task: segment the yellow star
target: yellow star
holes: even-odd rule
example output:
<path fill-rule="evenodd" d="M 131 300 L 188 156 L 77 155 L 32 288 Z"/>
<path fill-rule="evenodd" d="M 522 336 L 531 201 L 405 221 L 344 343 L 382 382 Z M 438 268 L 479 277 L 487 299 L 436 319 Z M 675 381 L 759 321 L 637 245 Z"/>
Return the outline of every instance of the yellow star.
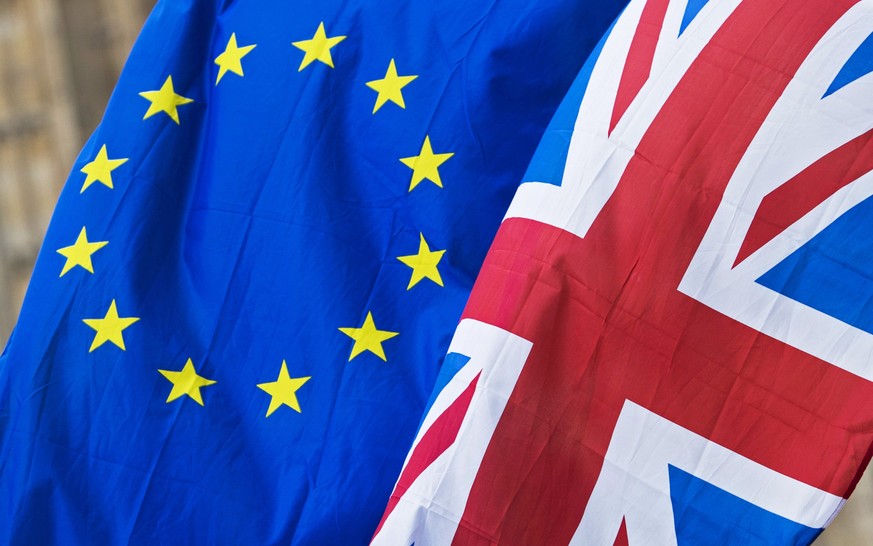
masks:
<path fill-rule="evenodd" d="M 126 350 L 122 333 L 128 327 L 140 320 L 139 318 L 121 318 L 118 314 L 115 300 L 113 299 L 109 308 L 104 318 L 100 319 L 83 319 L 83 322 L 96 331 L 95 337 L 89 350 L 89 353 L 98 348 L 108 341 L 112 343 L 123 350 Z"/>
<path fill-rule="evenodd" d="M 403 164 L 413 170 L 413 175 L 409 189 L 409 193 L 422 181 L 426 179 L 432 182 L 441 188 L 443 188 L 438 169 L 441 165 L 454 155 L 454 153 L 446 153 L 434 154 L 430 143 L 429 136 L 426 137 L 419 155 L 400 159 Z"/>
<path fill-rule="evenodd" d="M 301 71 L 312 63 L 317 60 L 333 68 L 334 66 L 330 50 L 335 46 L 346 38 L 346 36 L 327 37 L 325 32 L 324 23 L 321 22 L 312 39 L 294 42 L 292 45 L 304 51 L 305 55 L 298 70 Z"/>
<path fill-rule="evenodd" d="M 312 377 L 291 378 L 288 372 L 286 361 L 283 360 L 277 381 L 266 383 L 258 384 L 257 387 L 271 395 L 271 401 L 265 417 L 268 417 L 280 407 L 285 405 L 290 407 L 299 413 L 302 412 L 297 398 L 296 393 Z"/>
<path fill-rule="evenodd" d="M 373 111 L 373 115 L 389 100 L 405 110 L 405 104 L 402 92 L 403 88 L 418 77 L 417 75 L 405 76 L 398 76 L 395 65 L 395 60 L 391 60 L 384 79 L 371 81 L 366 83 L 368 87 L 378 92 L 378 94 Z"/>
<path fill-rule="evenodd" d="M 424 278 L 428 278 L 440 286 L 444 286 L 438 268 L 439 263 L 445 253 L 445 250 L 435 251 L 431 251 L 422 234 L 420 234 L 420 245 L 417 255 L 402 256 L 397 258 L 401 262 L 412 268 L 412 275 L 407 290 L 409 290 Z"/>
<path fill-rule="evenodd" d="M 173 85 L 172 76 L 168 76 L 160 90 L 141 92 L 139 95 L 150 101 L 150 105 L 143 119 L 147 119 L 158 113 L 163 112 L 167 114 L 177 125 L 180 124 L 177 107 L 194 102 L 193 100 L 176 94 Z"/>
<path fill-rule="evenodd" d="M 236 36 L 233 32 L 226 48 L 215 60 L 214 63 L 220 67 L 216 82 L 216 86 L 220 82 L 223 76 L 229 71 L 240 76 L 244 76 L 241 60 L 256 47 L 256 44 L 242 47 L 238 47 Z"/>
<path fill-rule="evenodd" d="M 128 158 L 118 159 L 109 159 L 106 145 L 103 145 L 94 160 L 85 165 L 80 171 L 87 175 L 83 186 L 80 193 L 82 193 L 95 182 L 99 182 L 113 190 L 112 171 L 128 161 Z"/>
<path fill-rule="evenodd" d="M 397 332 L 381 331 L 376 328 L 371 312 L 368 313 L 362 328 L 339 328 L 340 331 L 355 341 L 349 360 L 350 361 L 360 354 L 365 351 L 370 351 L 384 361 L 388 362 L 381 344 L 385 341 L 399 335 Z"/>
<path fill-rule="evenodd" d="M 194 367 L 192 359 L 189 358 L 181 371 L 172 371 L 159 369 L 158 372 L 173 384 L 172 389 L 165 403 L 169 403 L 185 395 L 189 396 L 200 405 L 204 406 L 200 388 L 216 384 L 216 381 L 210 380 L 197 374 Z"/>
<path fill-rule="evenodd" d="M 90 273 L 94 273 L 93 265 L 91 258 L 94 253 L 108 244 L 108 241 L 96 242 L 89 242 L 87 238 L 86 228 L 83 227 L 74 245 L 65 247 L 57 250 L 58 253 L 67 258 L 64 266 L 60 275 L 61 278 L 74 267 L 79 266 L 83 268 Z"/>

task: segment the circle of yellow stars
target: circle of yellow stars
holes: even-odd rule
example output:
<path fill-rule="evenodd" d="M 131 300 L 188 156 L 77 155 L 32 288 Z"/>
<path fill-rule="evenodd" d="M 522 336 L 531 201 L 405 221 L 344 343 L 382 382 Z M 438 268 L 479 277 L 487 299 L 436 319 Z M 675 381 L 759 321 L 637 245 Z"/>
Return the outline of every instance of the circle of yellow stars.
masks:
<path fill-rule="evenodd" d="M 124 332 L 139 321 L 140 317 L 120 316 L 117 301 L 113 298 L 102 318 L 86 318 L 81 321 L 95 332 L 88 352 L 92 353 L 108 343 L 126 352 Z M 443 189 L 439 168 L 455 154 L 451 152 L 435 152 L 429 135 L 425 135 L 417 155 L 399 158 L 399 162 L 411 170 L 408 194 L 427 181 Z M 365 353 L 371 353 L 383 361 L 388 362 L 383 343 L 397 336 L 399 332 L 378 329 L 372 312 L 368 310 L 361 327 L 340 327 L 339 331 L 353 341 L 349 362 Z M 192 359 L 188 358 L 181 370 L 157 370 L 171 385 L 166 404 L 188 397 L 200 406 L 205 406 L 201 389 L 215 385 L 217 381 L 199 374 Z M 432 250 L 423 233 L 419 233 L 419 245 L 416 253 L 397 257 L 398 261 L 412 270 L 406 290 L 411 290 L 423 281 L 428 280 L 440 287 L 444 286 L 438 266 L 447 250 Z M 415 74 L 400 75 L 395 58 L 390 58 L 383 77 L 365 82 L 366 87 L 377 93 L 371 114 L 376 114 L 389 103 L 406 110 L 403 90 L 420 76 Z M 297 393 L 312 377 L 290 377 L 287 362 L 283 359 L 276 380 L 257 384 L 257 388 L 271 396 L 266 418 L 284 406 L 302 414 Z M 158 89 L 144 91 L 138 94 L 149 103 L 142 121 L 164 114 L 177 125 L 181 125 L 180 109 L 196 101 L 177 93 L 172 74 L 168 75 Z M 89 240 L 87 227 L 83 225 L 74 243 L 56 250 L 65 259 L 59 277 L 65 277 L 77 268 L 91 275 L 95 274 L 94 255 L 109 245 L 109 241 Z M 324 22 L 320 22 L 311 38 L 292 42 L 292 46 L 304 52 L 298 69 L 300 73 L 317 62 L 334 69 L 333 50 L 348 36 L 328 36 Z M 113 173 L 128 162 L 129 158 L 111 157 L 105 142 L 92 160 L 80 168 L 85 177 L 80 191 L 81 195 L 98 184 L 110 190 L 115 190 Z M 213 60 L 218 69 L 214 86 L 218 86 L 229 73 L 244 78 L 243 60 L 256 49 L 257 44 L 240 45 L 235 32 L 230 35 L 223 51 Z"/>

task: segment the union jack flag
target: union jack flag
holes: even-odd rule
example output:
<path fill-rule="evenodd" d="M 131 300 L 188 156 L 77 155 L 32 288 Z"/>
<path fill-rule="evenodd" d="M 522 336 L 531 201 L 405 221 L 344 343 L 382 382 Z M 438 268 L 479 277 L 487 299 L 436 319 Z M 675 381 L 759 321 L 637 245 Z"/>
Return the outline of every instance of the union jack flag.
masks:
<path fill-rule="evenodd" d="M 372 544 L 577 544 L 805 544 L 813 541 L 838 512 L 870 457 L 873 432 L 873 83 L 873 0 L 633 0 L 592 55 L 555 117 L 495 239 L 450 348 L 441 379 Z"/>

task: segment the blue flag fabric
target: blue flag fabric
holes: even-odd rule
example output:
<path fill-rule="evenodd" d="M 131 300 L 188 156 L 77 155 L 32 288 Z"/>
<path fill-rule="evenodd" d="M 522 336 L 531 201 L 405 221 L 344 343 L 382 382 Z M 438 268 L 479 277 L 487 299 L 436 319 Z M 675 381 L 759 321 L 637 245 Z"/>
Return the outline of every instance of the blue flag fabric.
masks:
<path fill-rule="evenodd" d="M 370 540 L 439 374 L 441 360 L 495 230 L 548 120 L 591 49 L 621 8 L 624 1 L 444 1 L 440 2 L 163 0 L 157 5 L 131 55 L 103 121 L 84 148 L 61 195 L 16 328 L 0 363 L 0 544 L 362 544 Z"/>

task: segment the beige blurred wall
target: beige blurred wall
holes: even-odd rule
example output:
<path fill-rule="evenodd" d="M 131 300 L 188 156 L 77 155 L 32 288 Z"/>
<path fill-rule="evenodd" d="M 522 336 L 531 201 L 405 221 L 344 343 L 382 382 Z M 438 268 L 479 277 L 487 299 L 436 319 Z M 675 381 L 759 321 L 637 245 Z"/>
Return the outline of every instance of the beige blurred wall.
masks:
<path fill-rule="evenodd" d="M 37 251 L 59 192 L 75 157 L 88 135 L 97 124 L 132 43 L 153 2 L 149 0 L 0 0 L 0 343 L 5 343 L 16 319 Z"/>
<path fill-rule="evenodd" d="M 35 258 L 58 194 L 76 155 L 90 132 L 96 127 L 129 50 L 148 12 L 154 4 L 154 0 L 0 0 L 0 344 L 4 343 L 14 325 Z M 817 543 L 826 546 L 873 545 L 873 485 L 866 477 L 843 513 Z"/>

